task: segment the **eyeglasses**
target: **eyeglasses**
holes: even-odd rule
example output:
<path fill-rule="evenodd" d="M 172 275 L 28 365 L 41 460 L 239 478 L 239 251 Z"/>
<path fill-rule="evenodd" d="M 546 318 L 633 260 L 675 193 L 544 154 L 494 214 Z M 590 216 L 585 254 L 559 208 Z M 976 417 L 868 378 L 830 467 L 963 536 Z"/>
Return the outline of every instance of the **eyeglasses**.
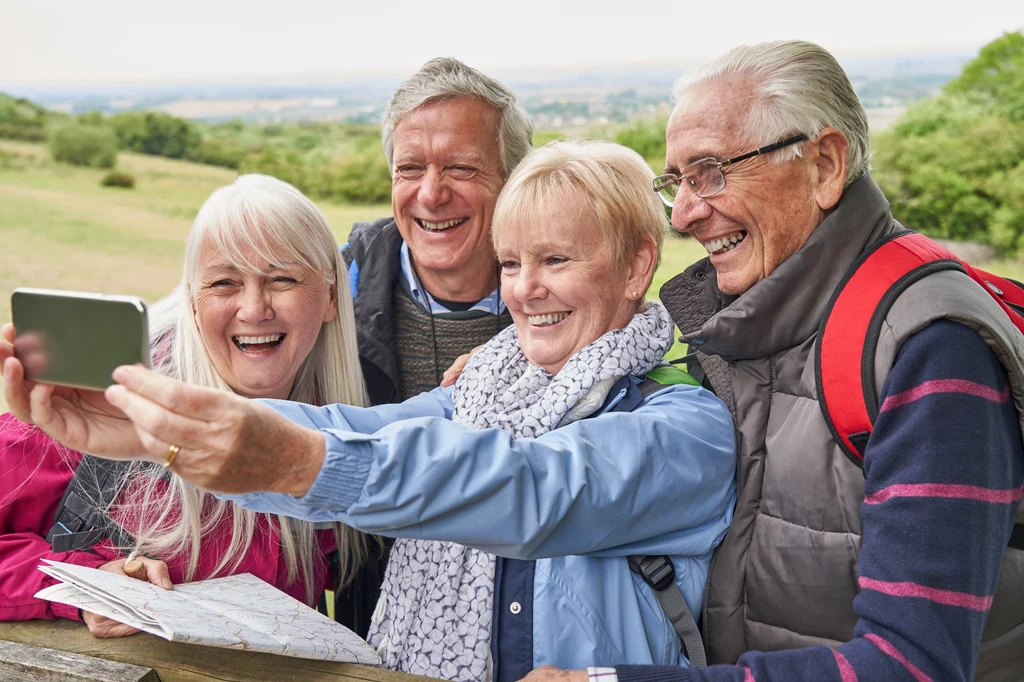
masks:
<path fill-rule="evenodd" d="M 723 169 L 756 156 L 766 154 L 807 139 L 807 135 L 800 134 L 722 162 L 710 157 L 697 160 L 683 168 L 679 176 L 668 172 L 653 179 L 653 188 L 667 207 L 672 208 L 683 180 L 699 198 L 706 198 L 716 195 L 725 189 L 726 181 Z"/>

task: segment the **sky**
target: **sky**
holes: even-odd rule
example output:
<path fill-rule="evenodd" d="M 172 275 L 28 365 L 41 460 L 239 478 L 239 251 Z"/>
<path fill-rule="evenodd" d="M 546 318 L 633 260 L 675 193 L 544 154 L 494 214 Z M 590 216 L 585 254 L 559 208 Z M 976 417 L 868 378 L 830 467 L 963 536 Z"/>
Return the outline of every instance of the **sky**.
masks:
<path fill-rule="evenodd" d="M 541 69 L 625 63 L 686 63 L 713 56 L 741 43 L 798 38 L 817 42 L 840 57 L 977 48 L 1007 31 L 1024 29 L 1024 0 L 985 0 L 930 2 L 919 0 L 849 0 L 843 3 L 818 0 L 624 0 L 604 1 L 512 0 L 508 1 L 424 0 L 248 0 L 240 3 L 221 0 L 0 0 L 0 86 L 47 86 L 130 85 L 244 81 L 410 73 L 434 56 L 454 56 L 482 70 Z"/>

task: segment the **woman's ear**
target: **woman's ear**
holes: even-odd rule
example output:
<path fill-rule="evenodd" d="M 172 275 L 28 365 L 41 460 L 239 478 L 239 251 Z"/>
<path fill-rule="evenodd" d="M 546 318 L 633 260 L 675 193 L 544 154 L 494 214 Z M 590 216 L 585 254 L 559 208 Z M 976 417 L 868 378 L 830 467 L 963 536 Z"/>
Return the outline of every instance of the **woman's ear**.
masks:
<path fill-rule="evenodd" d="M 627 298 L 634 299 L 642 298 L 643 294 L 649 287 L 652 280 L 658 253 L 656 245 L 652 239 L 646 237 L 627 263 L 626 289 L 625 294 Z"/>
<path fill-rule="evenodd" d="M 334 319 L 338 315 L 337 287 L 333 284 L 331 284 L 329 290 L 329 300 L 325 310 L 323 321 L 325 323 Z"/>
<path fill-rule="evenodd" d="M 846 179 L 848 164 L 848 143 L 844 135 L 836 128 L 825 128 L 818 136 L 816 141 L 809 144 L 807 150 L 814 164 L 814 190 L 816 202 L 822 211 L 828 212 L 837 204 L 842 195 Z"/>

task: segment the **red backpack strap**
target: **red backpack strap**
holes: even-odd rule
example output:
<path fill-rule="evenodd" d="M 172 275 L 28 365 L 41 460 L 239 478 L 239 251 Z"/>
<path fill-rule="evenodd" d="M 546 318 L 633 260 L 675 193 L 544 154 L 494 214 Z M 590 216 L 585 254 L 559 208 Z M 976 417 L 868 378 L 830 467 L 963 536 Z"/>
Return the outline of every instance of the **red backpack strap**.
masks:
<path fill-rule="evenodd" d="M 1024 285 L 1018 282 L 1000 277 L 962 262 L 963 269 L 970 277 L 980 284 L 1001 307 L 1018 330 L 1024 333 Z"/>
<path fill-rule="evenodd" d="M 829 302 L 819 327 L 815 363 L 818 399 L 824 417 L 835 440 L 850 460 L 863 467 L 864 451 L 878 412 L 878 395 L 874 377 L 875 354 L 882 324 L 895 300 L 911 285 L 927 275 L 941 270 L 954 269 L 965 271 L 961 261 L 950 252 L 922 235 L 906 230 L 900 230 L 874 243 L 851 267 Z"/>

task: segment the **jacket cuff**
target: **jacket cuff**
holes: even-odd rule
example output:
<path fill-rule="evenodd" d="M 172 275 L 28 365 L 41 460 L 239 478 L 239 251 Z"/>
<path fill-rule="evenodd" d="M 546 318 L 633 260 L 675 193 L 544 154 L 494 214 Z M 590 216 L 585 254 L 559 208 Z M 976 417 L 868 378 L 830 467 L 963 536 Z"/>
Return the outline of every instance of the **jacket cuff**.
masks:
<path fill-rule="evenodd" d="M 356 502 L 362 494 L 374 460 L 371 440 L 344 440 L 329 432 L 324 432 L 326 448 L 325 458 L 321 470 L 310 489 L 299 501 L 305 506 L 344 512 Z"/>
<path fill-rule="evenodd" d="M 691 682 L 690 669 L 673 666 L 660 666 L 646 665 L 644 666 L 615 666 L 619 682 Z"/>
<path fill-rule="evenodd" d="M 56 602 L 50 602 L 50 610 L 54 617 L 78 621 L 82 623 L 81 611 L 78 607 Z"/>

